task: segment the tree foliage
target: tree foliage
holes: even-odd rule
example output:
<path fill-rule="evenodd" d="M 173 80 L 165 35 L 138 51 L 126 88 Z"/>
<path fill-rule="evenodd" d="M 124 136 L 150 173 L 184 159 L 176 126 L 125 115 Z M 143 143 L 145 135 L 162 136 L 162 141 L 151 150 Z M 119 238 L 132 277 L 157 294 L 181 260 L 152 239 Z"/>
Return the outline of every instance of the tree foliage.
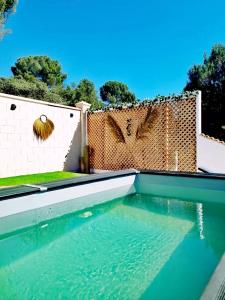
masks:
<path fill-rule="evenodd" d="M 94 110 L 102 109 L 106 104 L 100 100 L 95 89 L 94 83 L 87 79 L 81 80 L 78 85 L 73 83 L 69 85 L 64 85 L 63 83 L 67 75 L 63 73 L 60 63 L 46 56 L 29 56 L 25 57 L 19 58 L 11 69 L 14 76 L 13 78 L 0 78 L 0 92 L 19 96 L 28 97 L 45 101 L 67 104 L 73 106 L 78 102 L 84 101 L 91 104 L 91 109 Z M 135 103 L 136 99 L 135 95 L 131 93 L 126 85 L 120 82 L 112 81 L 107 81 L 101 88 L 101 96 L 103 101 L 115 104 L 124 103 Z"/>
<path fill-rule="evenodd" d="M 4 15 L 5 16 L 9 13 L 11 12 L 15 5 L 17 1 L 15 0 L 0 0 L 0 13 Z"/>
<path fill-rule="evenodd" d="M 9 15 L 13 12 L 15 11 L 16 3 L 17 5 L 17 0 L 0 0 L 0 38 L 1 38 L 6 34 L 10 32 L 9 30 L 4 29 L 5 24 Z"/>
<path fill-rule="evenodd" d="M 136 102 L 136 98 L 134 94 L 130 92 L 127 85 L 121 82 L 115 81 L 107 81 L 100 89 L 100 95 L 102 100 L 113 104 L 118 103 L 132 103 Z"/>
<path fill-rule="evenodd" d="M 78 85 L 77 86 L 74 82 L 70 85 L 66 86 L 58 86 L 52 89 L 52 91 L 60 96 L 67 105 L 73 106 L 77 103 L 83 101 L 90 103 L 91 105 L 92 110 L 94 110 L 101 109 L 104 105 L 99 99 L 96 92 L 94 84 L 90 81 L 86 79 L 82 79 Z"/>
<path fill-rule="evenodd" d="M 80 102 L 81 101 L 85 101 L 91 104 L 92 109 L 100 109 L 103 107 L 103 103 L 99 100 L 96 92 L 94 84 L 90 80 L 84 79 L 80 81 L 80 82 L 77 86 L 74 91 L 74 103 Z"/>
<path fill-rule="evenodd" d="M 38 79 L 38 80 L 42 81 L 47 84 L 49 88 L 54 87 L 58 85 L 62 85 L 67 76 L 67 75 L 62 72 L 61 66 L 59 62 L 51 59 L 47 56 L 29 56 L 27 57 L 23 57 L 18 59 L 15 64 L 11 69 L 13 74 L 16 78 L 23 79 L 27 81 L 34 82 Z"/>
<path fill-rule="evenodd" d="M 95 89 L 94 84 L 90 81 L 85 79 L 80 81 L 77 87 L 73 84 L 69 86 L 58 86 L 52 89 L 51 89 L 43 82 L 37 79 L 31 82 L 24 79 L 16 78 L 0 78 L 0 92 L 3 93 L 35 99 L 55 103 L 69 105 L 74 106 L 78 102 L 85 101 L 91 104 L 91 108 L 95 110 L 103 108 L 103 104 L 98 98 Z"/>
<path fill-rule="evenodd" d="M 11 78 L 0 78 L 0 92 L 13 95 L 26 97 L 55 103 L 59 103 L 64 104 L 65 102 L 63 98 L 60 95 L 55 93 L 50 90 L 46 84 L 38 80 L 34 81 L 35 82 L 30 82 L 23 79 Z"/>
<path fill-rule="evenodd" d="M 72 85 L 62 86 L 57 86 L 53 88 L 52 87 L 52 92 L 54 92 L 56 94 L 60 95 L 60 96 L 67 105 L 74 106 L 75 102 L 76 104 L 75 97 L 75 91 L 76 85 L 74 84 L 70 84 Z"/>
<path fill-rule="evenodd" d="M 207 134 L 223 140 L 225 140 L 225 130 L 223 129 L 225 124 L 225 46 L 221 45 L 215 45 L 212 49 L 210 54 L 208 57 L 205 55 L 203 64 L 199 65 L 195 65 L 189 70 L 188 75 L 189 79 L 186 85 L 185 90 L 191 91 L 194 90 L 202 90 L 202 126 L 203 132 Z"/>

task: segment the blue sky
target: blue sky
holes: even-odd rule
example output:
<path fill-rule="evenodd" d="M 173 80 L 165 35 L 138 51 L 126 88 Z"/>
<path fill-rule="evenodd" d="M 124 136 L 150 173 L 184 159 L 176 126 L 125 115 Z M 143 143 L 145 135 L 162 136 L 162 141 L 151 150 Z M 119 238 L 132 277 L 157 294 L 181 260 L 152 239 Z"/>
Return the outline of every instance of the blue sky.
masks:
<path fill-rule="evenodd" d="M 219 0 L 128 0 L 20 0 L 16 14 L 10 17 L 7 26 L 13 30 L 12 34 L 5 37 L 0 43 L 0 76 L 11 76 L 10 68 L 18 57 L 30 55 L 47 55 L 60 61 L 64 70 L 68 75 L 68 83 L 85 78 L 92 80 L 98 89 L 106 80 L 116 80 L 125 82 L 138 98 L 151 98 L 158 94 L 166 95 L 173 92 L 177 93 L 181 91 L 187 80 L 187 72 L 194 63 L 201 63 L 205 52 L 209 53 L 213 44 L 220 43 L 225 44 L 225 0 Z"/>

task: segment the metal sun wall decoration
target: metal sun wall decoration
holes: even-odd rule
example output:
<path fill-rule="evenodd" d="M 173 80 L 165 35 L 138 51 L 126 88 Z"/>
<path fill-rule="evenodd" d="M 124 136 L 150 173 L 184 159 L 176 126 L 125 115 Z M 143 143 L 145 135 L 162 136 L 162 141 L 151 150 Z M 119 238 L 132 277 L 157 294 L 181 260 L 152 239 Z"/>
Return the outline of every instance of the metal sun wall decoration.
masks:
<path fill-rule="evenodd" d="M 33 125 L 33 131 L 37 139 L 44 141 L 48 139 L 48 138 L 52 133 L 54 129 L 54 123 L 44 115 L 42 115 L 37 119 L 36 119 Z"/>
<path fill-rule="evenodd" d="M 157 108 L 154 108 L 150 107 L 145 118 L 144 122 L 139 125 L 136 132 L 135 140 L 143 140 L 148 138 L 147 134 L 150 132 L 153 127 L 158 116 L 158 112 Z M 113 134 L 115 138 L 118 143 L 126 143 L 125 138 L 121 129 L 119 125 L 114 118 L 110 115 L 108 115 L 107 120 Z M 127 133 L 127 136 L 131 136 L 132 134 L 131 128 L 132 124 L 132 119 L 127 119 L 127 125 L 126 129 Z"/>

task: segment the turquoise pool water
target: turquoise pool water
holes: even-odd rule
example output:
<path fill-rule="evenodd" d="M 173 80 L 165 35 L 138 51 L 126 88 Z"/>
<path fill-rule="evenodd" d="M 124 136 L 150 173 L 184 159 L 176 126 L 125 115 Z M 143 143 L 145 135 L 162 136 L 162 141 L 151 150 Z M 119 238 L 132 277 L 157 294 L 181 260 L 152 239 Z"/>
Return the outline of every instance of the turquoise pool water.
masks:
<path fill-rule="evenodd" d="M 46 222 L 0 237 L 0 300 L 79 299 L 142 299 L 193 300 L 199 298 L 222 255 L 225 250 L 225 204 L 216 204 L 187 202 L 175 199 L 152 197 L 148 195 L 135 194 L 100 205 Z"/>

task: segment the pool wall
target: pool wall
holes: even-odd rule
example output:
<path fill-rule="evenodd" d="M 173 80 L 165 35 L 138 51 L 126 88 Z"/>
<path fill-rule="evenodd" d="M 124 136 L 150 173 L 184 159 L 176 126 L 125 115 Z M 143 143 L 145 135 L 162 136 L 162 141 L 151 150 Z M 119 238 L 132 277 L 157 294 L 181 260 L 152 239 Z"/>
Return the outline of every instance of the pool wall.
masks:
<path fill-rule="evenodd" d="M 225 299 L 225 254 L 224 254 L 219 263 L 211 278 L 200 299 L 201 300 L 221 300 Z"/>
<path fill-rule="evenodd" d="M 95 178 L 89 182 L 82 181 L 74 186 L 66 187 L 59 189 L 50 190 L 47 192 L 41 192 L 15 198 L 8 198 L 5 200 L 0 201 L 0 235 L 15 230 L 21 229 L 21 228 L 34 225 L 46 220 L 57 217 L 98 204 L 109 201 L 115 198 L 131 194 L 136 192 L 134 183 L 135 179 L 135 173 L 127 174 L 125 172 L 118 176 L 115 174 L 109 174 L 106 176 L 94 176 Z"/>
<path fill-rule="evenodd" d="M 41 187 L 37 186 L 24 186 L 0 190 L 0 234 L 4 234 L 25 227 L 34 225 L 49 219 L 61 216 L 65 214 L 90 207 L 120 197 L 135 193 L 149 194 L 155 196 L 177 198 L 185 200 L 202 202 L 206 201 L 215 202 L 225 202 L 225 176 L 220 174 L 214 175 L 208 175 L 196 173 L 190 173 L 151 171 L 123 170 L 125 171 L 110 172 L 103 174 L 98 174 L 43 184 Z"/>
<path fill-rule="evenodd" d="M 207 175 L 199 174 L 192 174 L 172 172 L 143 171 L 136 177 L 135 184 L 135 188 L 137 193 L 150 194 L 156 196 L 178 198 L 183 200 L 196 201 L 197 198 L 199 202 L 211 201 L 209 202 L 225 202 L 225 177 L 220 175 L 211 176 Z"/>

